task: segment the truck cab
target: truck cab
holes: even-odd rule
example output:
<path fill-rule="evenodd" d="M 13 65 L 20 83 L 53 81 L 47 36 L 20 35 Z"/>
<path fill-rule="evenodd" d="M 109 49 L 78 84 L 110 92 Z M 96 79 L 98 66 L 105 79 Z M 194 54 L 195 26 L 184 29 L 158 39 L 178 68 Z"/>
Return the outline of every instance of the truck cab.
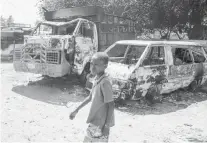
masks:
<path fill-rule="evenodd" d="M 14 69 L 19 72 L 28 72 L 45 75 L 52 77 L 60 77 L 68 74 L 75 73 L 82 76 L 82 81 L 86 81 L 86 76 L 89 72 L 90 65 L 89 62 L 91 56 L 98 51 L 104 51 L 107 47 L 113 43 L 118 40 L 129 39 L 135 39 L 135 24 L 133 20 L 128 19 L 117 16 L 105 14 L 103 8 L 92 6 L 87 7 L 82 7 L 62 9 L 57 11 L 48 11 L 44 13 L 46 21 L 40 22 L 29 36 L 24 36 L 24 45 L 20 48 L 15 48 L 14 53 Z"/>

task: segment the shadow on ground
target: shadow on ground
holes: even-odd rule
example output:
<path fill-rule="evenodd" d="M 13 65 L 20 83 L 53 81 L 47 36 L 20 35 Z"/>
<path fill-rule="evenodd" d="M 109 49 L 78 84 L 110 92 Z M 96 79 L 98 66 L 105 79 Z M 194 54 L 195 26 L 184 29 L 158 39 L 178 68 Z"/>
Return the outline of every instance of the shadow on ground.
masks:
<path fill-rule="evenodd" d="M 202 143 L 207 142 L 207 140 L 202 140 L 195 138 L 191 137 L 193 138 L 187 138 L 189 142 L 198 143 Z"/>
<path fill-rule="evenodd" d="M 21 85 L 13 87 L 12 91 L 23 96 L 36 100 L 56 105 L 65 106 L 68 104 L 66 103 L 75 102 L 79 102 L 83 101 L 85 97 L 87 97 L 88 93 L 80 84 L 77 78 L 73 75 L 74 76 L 69 76 L 58 78 L 52 78 L 46 77 L 36 81 L 31 81 L 26 85 Z M 161 114 L 165 114 L 186 108 L 194 103 L 203 101 L 207 100 L 207 86 L 206 84 L 203 88 L 198 91 L 194 93 L 183 90 L 179 90 L 173 93 L 166 95 L 163 99 L 162 103 L 157 103 L 150 106 L 149 106 L 145 104 L 141 104 L 136 101 L 125 101 L 123 106 L 120 106 L 116 108 L 116 110 L 127 113 L 133 115 L 140 115 L 157 114 L 157 115 Z"/>
<path fill-rule="evenodd" d="M 183 90 L 179 90 L 169 94 L 163 96 L 163 100 L 162 103 L 156 103 L 152 105 L 148 106 L 147 104 L 140 104 L 136 101 L 126 101 L 122 104 L 124 104 L 124 106 L 120 106 L 116 109 L 119 111 L 127 113 L 131 115 L 146 115 L 153 114 L 157 115 L 170 113 L 173 112 L 184 109 L 191 105 L 195 103 L 200 102 L 207 100 L 207 85 L 204 86 L 204 87 L 200 89 L 196 92 L 191 92 Z"/>
<path fill-rule="evenodd" d="M 12 88 L 12 91 L 23 96 L 36 100 L 52 104 L 56 105 L 65 106 L 70 102 L 78 102 L 83 101 L 86 96 L 87 98 L 88 93 L 80 84 L 78 80 L 75 76 L 65 76 L 67 77 L 55 78 L 43 77 L 39 80 L 35 81 L 31 81 L 26 85 L 19 85 Z"/>

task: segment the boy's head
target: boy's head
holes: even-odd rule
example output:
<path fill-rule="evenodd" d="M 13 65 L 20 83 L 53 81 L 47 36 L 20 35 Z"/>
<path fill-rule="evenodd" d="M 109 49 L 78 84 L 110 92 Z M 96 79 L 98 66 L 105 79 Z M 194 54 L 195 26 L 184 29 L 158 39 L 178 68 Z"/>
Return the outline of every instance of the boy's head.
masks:
<path fill-rule="evenodd" d="M 103 52 L 98 52 L 96 53 L 92 56 L 90 69 L 92 74 L 95 75 L 99 74 L 100 73 L 104 72 L 108 65 L 109 58 L 107 54 Z"/>

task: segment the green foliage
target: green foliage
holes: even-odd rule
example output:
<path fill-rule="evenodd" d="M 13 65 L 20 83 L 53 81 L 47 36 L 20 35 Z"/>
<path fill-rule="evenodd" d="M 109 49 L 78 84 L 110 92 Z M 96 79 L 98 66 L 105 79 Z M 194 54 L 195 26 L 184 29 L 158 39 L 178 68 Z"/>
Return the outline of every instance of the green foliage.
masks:
<path fill-rule="evenodd" d="M 2 15 L 1 18 L 1 26 L 6 26 L 6 20 Z"/>
<path fill-rule="evenodd" d="M 14 23 L 14 19 L 11 14 L 7 20 L 7 24 Z"/>
<path fill-rule="evenodd" d="M 188 33 L 188 37 L 191 39 L 202 39 L 202 26 L 203 20 L 207 15 L 207 0 L 39 0 L 39 4 L 40 12 L 42 12 L 41 6 L 49 10 L 57 10 L 63 8 L 75 7 L 84 6 L 90 6 L 94 5 L 98 6 L 103 7 L 106 13 L 118 15 L 125 17 L 131 18 L 137 21 L 136 31 L 140 33 L 152 33 L 156 31 L 159 31 L 162 39 L 169 39 L 172 32 L 177 34 L 178 37 L 181 38 L 183 33 Z"/>

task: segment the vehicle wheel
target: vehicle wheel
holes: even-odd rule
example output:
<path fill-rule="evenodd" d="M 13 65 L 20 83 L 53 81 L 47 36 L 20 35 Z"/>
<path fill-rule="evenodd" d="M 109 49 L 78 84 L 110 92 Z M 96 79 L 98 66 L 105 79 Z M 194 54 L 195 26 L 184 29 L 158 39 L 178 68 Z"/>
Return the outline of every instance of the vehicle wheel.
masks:
<path fill-rule="evenodd" d="M 157 87 L 156 85 L 155 87 L 151 87 L 148 91 L 145 97 L 146 101 L 147 101 L 148 105 L 151 105 L 155 103 L 161 103 L 162 101 L 162 97 L 160 93 L 158 88 Z"/>
<path fill-rule="evenodd" d="M 147 93 L 144 99 L 145 99 L 145 102 L 143 102 L 148 104 L 146 105 L 150 105 L 154 104 L 154 99 L 152 94 L 148 93 Z"/>
<path fill-rule="evenodd" d="M 192 81 L 188 88 L 190 90 L 188 91 L 195 92 L 198 88 L 198 83 L 195 79 L 194 81 Z"/>

